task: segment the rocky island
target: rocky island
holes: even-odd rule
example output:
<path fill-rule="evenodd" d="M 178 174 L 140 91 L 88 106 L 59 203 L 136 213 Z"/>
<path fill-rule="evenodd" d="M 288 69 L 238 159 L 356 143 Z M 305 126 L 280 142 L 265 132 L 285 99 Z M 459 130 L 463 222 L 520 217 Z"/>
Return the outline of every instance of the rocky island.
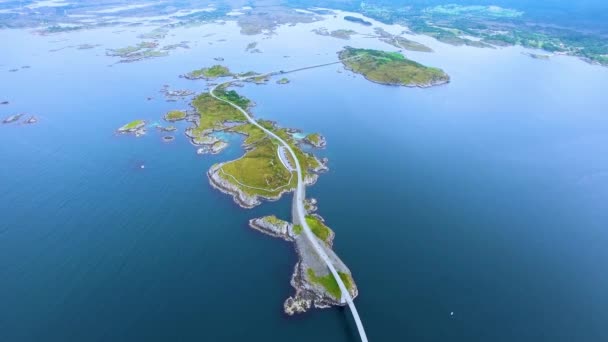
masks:
<path fill-rule="evenodd" d="M 34 116 L 33 115 L 31 116 L 23 122 L 26 124 L 34 124 L 38 122 L 38 119 Z"/>
<path fill-rule="evenodd" d="M 12 115 L 8 117 L 3 120 L 3 124 L 6 124 L 15 122 L 19 120 L 19 119 L 25 114 L 22 113 L 18 114 Z"/>
<path fill-rule="evenodd" d="M 184 111 L 178 110 L 172 110 L 165 114 L 164 119 L 165 121 L 172 122 L 183 120 L 185 119 L 187 115 Z"/>
<path fill-rule="evenodd" d="M 132 133 L 136 135 L 138 137 L 145 134 L 145 128 L 146 122 L 143 120 L 135 120 L 131 122 L 124 125 L 117 130 L 118 133 L 125 134 Z"/>
<path fill-rule="evenodd" d="M 233 75 L 228 68 L 221 65 L 215 65 L 211 67 L 198 69 L 181 76 L 185 78 L 191 80 L 202 79 L 209 80 L 213 80 L 222 77 L 233 76 Z"/>
<path fill-rule="evenodd" d="M 309 134 L 304 138 L 304 142 L 316 148 L 323 148 L 326 146 L 326 142 L 325 138 L 321 135 L 317 133 L 311 133 L 313 134 Z"/>
<path fill-rule="evenodd" d="M 424 88 L 448 83 L 450 79 L 448 75 L 442 70 L 438 68 L 428 67 L 404 57 L 401 53 L 367 49 L 362 49 L 346 47 L 339 53 L 339 57 L 346 69 L 362 75 L 369 80 L 380 84 L 413 87 L 420 87 Z"/>

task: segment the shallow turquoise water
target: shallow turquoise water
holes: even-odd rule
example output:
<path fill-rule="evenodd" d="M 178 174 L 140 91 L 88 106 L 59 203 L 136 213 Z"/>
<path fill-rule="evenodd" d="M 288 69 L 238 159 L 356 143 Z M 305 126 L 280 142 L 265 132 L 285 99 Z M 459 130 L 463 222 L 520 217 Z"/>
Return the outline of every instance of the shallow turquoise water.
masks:
<path fill-rule="evenodd" d="M 286 126 L 325 134 L 329 146 L 318 154 L 330 158 L 330 170 L 307 193 L 319 199 L 320 212 L 336 233 L 335 249 L 352 270 L 361 292 L 356 304 L 372 341 L 540 341 L 603 341 L 608 337 L 605 330 L 608 277 L 604 271 L 606 263 L 608 178 L 608 119 L 605 114 L 608 70 L 570 58 L 556 58 L 548 62 L 529 59 L 517 49 L 483 50 L 437 45 L 435 55 L 413 54 L 418 60 L 444 68 L 453 78 L 451 85 L 430 89 L 410 89 L 379 86 L 332 66 L 290 75 L 291 84 L 237 88 L 257 103 L 253 113 Z M 228 34 L 231 40 L 220 47 L 201 42 L 189 51 L 175 51 L 170 57 L 107 67 L 113 60 L 103 55 L 103 48 L 121 46 L 130 38 L 108 30 L 64 35 L 73 42 L 103 42 L 104 47 L 89 51 L 65 50 L 48 54 L 56 37 L 34 37 L 23 32 L 1 31 L 2 39 L 29 41 L 0 56 L 3 70 L 29 64 L 33 68 L 3 75 L 0 91 L 12 104 L 0 107 L 2 117 L 21 110 L 40 115 L 40 124 L 0 126 L 1 177 L 0 270 L 0 341 L 107 341 L 226 340 L 357 341 L 347 309 L 322 310 L 291 319 L 282 315 L 282 302 L 293 291 L 288 284 L 296 257 L 290 244 L 261 235 L 247 227 L 248 219 L 271 213 L 288 219 L 291 197 L 246 211 L 209 186 L 204 172 L 214 163 L 240 156 L 239 140 L 218 156 L 198 156 L 183 135 L 167 145 L 153 129 L 140 139 L 112 135 L 117 126 L 136 118 L 157 121 L 166 110 L 185 107 L 187 103 L 166 103 L 157 91 L 165 84 L 202 91 L 205 85 L 177 78 L 179 74 L 214 62 L 211 57 L 224 56 L 227 64 L 238 70 L 275 70 L 333 60 L 342 41 L 322 39 L 318 55 L 305 46 L 285 44 L 281 34 L 262 44 L 264 54 L 246 56 L 242 50 L 251 39 Z M 369 40 L 354 40 L 348 44 L 387 48 Z M 190 35 L 203 36 L 205 28 Z"/>

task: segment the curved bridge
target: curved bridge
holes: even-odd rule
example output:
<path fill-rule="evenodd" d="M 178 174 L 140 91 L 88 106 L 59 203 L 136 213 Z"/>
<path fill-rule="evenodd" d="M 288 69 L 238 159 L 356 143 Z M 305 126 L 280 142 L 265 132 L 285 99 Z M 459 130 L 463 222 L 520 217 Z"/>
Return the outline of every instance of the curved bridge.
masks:
<path fill-rule="evenodd" d="M 300 68 L 288 71 L 273 72 L 265 74 L 235 79 L 216 85 L 209 90 L 209 94 L 214 98 L 228 104 L 241 112 L 249 122 L 263 131 L 269 136 L 277 140 L 285 150 L 287 150 L 295 162 L 295 167 L 297 174 L 297 185 L 296 192 L 293 198 L 297 221 L 302 225 L 305 234 L 313 247 L 326 264 L 331 273 L 335 279 L 342 293 L 342 298 L 348 305 L 355 321 L 362 342 L 368 341 L 363 325 L 351 296 L 345 285 L 324 249 L 320 246 L 318 240 L 307 223 L 305 217 L 304 201 L 305 197 L 305 185 L 303 181 L 302 170 L 299 162 L 292 148 L 281 138 L 274 133 L 262 126 L 249 115 L 244 109 L 229 101 L 216 96 L 214 93 L 217 87 L 240 81 L 262 76 L 270 76 L 279 74 L 283 74 L 341 63 L 341 61 Z"/>

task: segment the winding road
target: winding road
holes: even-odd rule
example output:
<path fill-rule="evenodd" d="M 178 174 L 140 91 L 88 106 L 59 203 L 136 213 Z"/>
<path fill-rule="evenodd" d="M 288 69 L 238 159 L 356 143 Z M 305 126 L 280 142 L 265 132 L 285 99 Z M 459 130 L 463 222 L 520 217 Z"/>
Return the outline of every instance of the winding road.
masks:
<path fill-rule="evenodd" d="M 297 186 L 294 198 L 298 220 L 303 227 L 303 231 L 313 247 L 326 264 L 336 281 L 341 291 L 343 299 L 347 302 L 356 324 L 362 342 L 368 341 L 362 322 L 349 292 L 330 259 L 316 237 L 315 237 L 306 221 L 305 216 L 304 202 L 305 196 L 305 185 L 303 181 L 302 170 L 299 161 L 291 147 L 281 138 L 271 131 L 265 128 L 250 116 L 244 109 L 229 101 L 216 96 L 214 92 L 218 87 L 228 85 L 235 82 L 244 81 L 251 78 L 264 77 L 269 77 L 275 75 L 291 73 L 299 71 L 341 63 L 342 61 L 327 63 L 300 68 L 287 71 L 273 72 L 265 74 L 235 79 L 216 85 L 209 90 L 209 94 L 214 98 L 228 104 L 241 112 L 249 122 L 263 131 L 269 136 L 277 140 L 284 148 L 288 150 L 296 164 L 297 180 Z"/>

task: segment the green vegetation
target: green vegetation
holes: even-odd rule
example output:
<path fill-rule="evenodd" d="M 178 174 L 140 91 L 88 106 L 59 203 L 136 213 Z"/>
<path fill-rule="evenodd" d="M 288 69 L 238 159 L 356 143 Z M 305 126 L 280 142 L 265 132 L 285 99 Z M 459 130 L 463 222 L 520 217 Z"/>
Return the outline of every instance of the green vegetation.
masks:
<path fill-rule="evenodd" d="M 300 235 L 302 231 L 303 227 L 300 225 L 297 224 L 293 226 L 293 231 L 296 235 Z"/>
<path fill-rule="evenodd" d="M 445 83 L 449 81 L 449 76 L 440 69 L 436 68 L 428 67 L 408 59 L 399 53 L 367 49 L 359 49 L 347 47 L 340 52 L 340 58 L 346 67 L 355 72 L 363 75 L 369 80 L 382 84 L 426 87 Z"/>
<path fill-rule="evenodd" d="M 435 15 L 460 16 L 472 16 L 494 18 L 517 18 L 522 16 L 523 12 L 497 6 L 464 6 L 453 4 L 443 5 L 428 8 L 423 10 L 423 13 Z"/>
<path fill-rule="evenodd" d="M 367 2 L 360 5 L 359 11 L 365 15 L 383 22 L 391 24 L 397 23 L 405 25 L 415 33 L 431 36 L 444 43 L 455 45 L 464 45 L 476 47 L 487 47 L 516 45 L 569 55 L 577 56 L 587 61 L 604 65 L 608 65 L 608 37 L 599 32 L 587 31 L 582 31 L 536 22 L 520 11 L 494 6 L 470 6 L 448 5 L 432 7 L 424 7 L 414 6 L 408 7 L 389 5 L 391 4 L 378 5 Z"/>
<path fill-rule="evenodd" d="M 226 103 L 216 99 L 207 93 L 203 93 L 195 98 L 192 104 L 196 109 L 200 117 L 199 124 L 193 131 L 194 134 L 200 135 L 207 131 L 223 129 L 223 123 L 226 121 L 246 121 L 242 114 L 238 110 Z"/>
<path fill-rule="evenodd" d="M 232 76 L 232 74 L 228 68 L 221 65 L 215 65 L 208 68 L 203 68 L 192 71 L 183 76 L 188 79 L 201 79 L 201 78 L 210 80 L 220 77 Z"/>
<path fill-rule="evenodd" d="M 310 281 L 317 284 L 322 285 L 332 297 L 339 300 L 342 294 L 338 284 L 335 279 L 331 273 L 325 276 L 317 276 L 312 268 L 307 268 L 307 274 Z M 343 272 L 338 272 L 339 275 L 348 291 L 352 291 L 353 282 L 351 276 Z"/>
<path fill-rule="evenodd" d="M 288 171 L 283 166 L 277 155 L 277 143 L 269 138 L 260 139 L 254 146 L 256 146 L 240 158 L 223 165 L 221 169 L 222 177 L 232 182 L 235 178 L 239 183 L 234 183 L 243 191 L 248 194 L 269 196 L 276 195 L 285 189 L 295 188 L 298 179 Z M 226 177 L 228 175 L 233 177 Z"/>
<path fill-rule="evenodd" d="M 295 188 L 298 179 L 285 168 L 279 159 L 277 151 L 280 142 L 267 136 L 265 132 L 258 127 L 250 123 L 246 123 L 243 114 L 229 104 L 213 97 L 206 93 L 195 97 L 193 104 L 200 116 L 199 125 L 190 131 L 190 135 L 196 137 L 201 141 L 213 131 L 222 130 L 248 135 L 244 142 L 247 152 L 241 158 L 225 163 L 217 172 L 220 177 L 233 184 L 246 194 L 273 197 L 278 195 L 283 191 Z M 314 156 L 299 149 L 295 140 L 286 129 L 279 128 L 269 121 L 259 120 L 259 124 L 278 135 L 290 145 L 299 160 L 305 177 L 312 170 L 319 166 L 319 162 Z M 215 95 L 247 110 L 251 103 L 249 99 L 240 95 L 235 91 L 221 87 L 215 90 Z M 228 126 L 226 122 L 237 123 L 244 122 L 235 126 Z"/>
<path fill-rule="evenodd" d="M 213 93 L 220 98 L 231 102 L 235 104 L 246 111 L 250 107 L 251 101 L 245 97 L 239 95 L 236 91 L 232 90 L 227 91 L 225 88 L 217 88 Z"/>
<path fill-rule="evenodd" d="M 230 131 L 240 133 L 246 135 L 247 137 L 244 142 L 245 145 L 252 145 L 261 140 L 265 138 L 266 136 L 265 132 L 264 132 L 253 124 L 249 123 L 233 127 Z"/>
<path fill-rule="evenodd" d="M 331 230 L 320 220 L 314 216 L 309 215 L 305 218 L 307 223 L 311 230 L 318 238 L 327 243 L 331 235 Z"/>
<path fill-rule="evenodd" d="M 172 110 L 165 115 L 165 119 L 169 121 L 175 121 L 184 119 L 186 117 L 186 113 L 182 111 L 178 110 Z"/>
<path fill-rule="evenodd" d="M 290 83 L 290 80 L 284 77 L 280 79 L 275 83 L 280 84 L 286 84 Z"/>
<path fill-rule="evenodd" d="M 274 215 L 271 215 L 263 217 L 264 220 L 269 223 L 276 226 L 283 224 L 285 221 L 279 219 Z"/>
<path fill-rule="evenodd" d="M 317 133 L 312 133 L 308 135 L 307 134 L 306 139 L 310 141 L 314 144 L 316 144 L 320 143 L 321 139 L 321 135 Z"/>
<path fill-rule="evenodd" d="M 126 124 L 119 128 L 119 131 L 123 132 L 124 131 L 130 131 L 135 130 L 145 125 L 145 121 L 144 120 L 140 120 L 138 119 Z"/>

